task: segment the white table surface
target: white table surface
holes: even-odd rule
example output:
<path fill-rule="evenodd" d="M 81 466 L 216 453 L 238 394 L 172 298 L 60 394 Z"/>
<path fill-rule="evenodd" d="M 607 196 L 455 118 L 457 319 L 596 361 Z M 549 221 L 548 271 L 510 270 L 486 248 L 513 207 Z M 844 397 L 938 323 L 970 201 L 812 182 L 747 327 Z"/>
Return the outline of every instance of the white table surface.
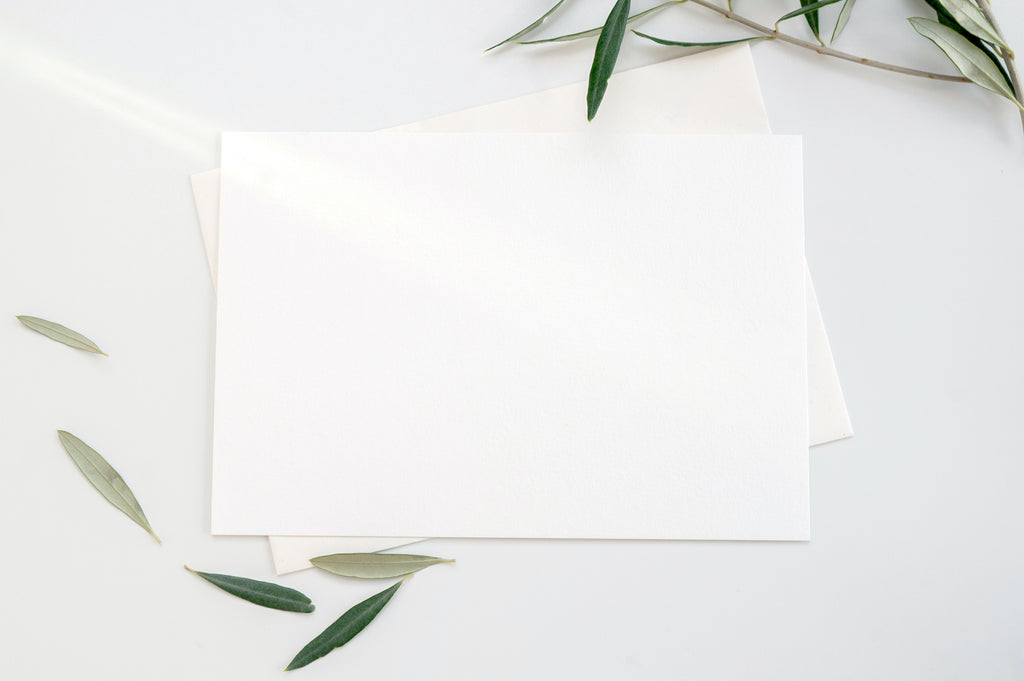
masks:
<path fill-rule="evenodd" d="M 265 579 L 273 577 L 265 540 L 208 536 L 213 299 L 186 176 L 216 166 L 220 130 L 371 130 L 583 79 L 589 66 L 593 42 L 482 54 L 481 50 L 537 17 L 550 1 L 400 3 L 16 2 L 0 1 L 0 235 L 0 449 L 7 467 L 0 479 L 0 639 L 5 679 L 275 679 L 297 650 L 349 606 L 386 585 L 342 580 L 308 571 L 277 580 L 310 594 L 319 607 L 312 616 L 263 610 L 220 593 L 183 570 L 180 565 Z M 1024 464 L 1020 435 L 1024 269 L 1024 138 L 1014 108 L 973 87 L 918 80 L 816 57 L 780 44 L 760 43 L 753 49 L 773 129 L 805 136 L 807 253 L 858 436 L 812 451 L 812 543 L 535 541 L 430 541 L 416 551 L 459 559 L 416 575 L 358 640 L 296 674 L 304 678 L 551 679 L 1024 679 Z M 902 17 L 928 14 L 919 0 L 860 3 L 841 46 L 873 57 L 947 71 L 943 56 L 913 33 Z M 107 455 L 137 493 L 164 546 L 118 515 L 84 481 L 56 442 L 56 428 L 72 431 Z M 94 337 L 112 357 L 87 356 L 35 336 L 13 320 L 17 313 L 53 318 Z M 697 9 L 673 8 L 644 29 L 676 39 L 737 34 L 726 26 L 702 34 L 690 22 Z M 611 2 L 578 1 L 547 31 L 566 32 L 599 23 Z M 999 1 L 997 10 L 1011 42 L 1024 52 L 1024 4 Z M 623 50 L 622 69 L 668 58 L 677 52 L 630 40 Z M 739 3 L 771 17 L 796 2 Z"/>

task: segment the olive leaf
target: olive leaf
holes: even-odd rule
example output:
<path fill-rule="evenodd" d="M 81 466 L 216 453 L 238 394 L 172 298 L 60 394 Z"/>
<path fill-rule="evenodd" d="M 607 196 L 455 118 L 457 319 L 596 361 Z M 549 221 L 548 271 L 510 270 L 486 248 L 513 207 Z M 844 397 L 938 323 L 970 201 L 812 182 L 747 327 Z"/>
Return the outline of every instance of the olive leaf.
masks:
<path fill-rule="evenodd" d="M 289 671 L 303 667 L 344 645 L 363 630 L 380 612 L 405 581 L 403 579 L 387 589 L 367 599 L 352 607 L 310 642 L 294 657 L 284 671 Z"/>
<path fill-rule="evenodd" d="M 630 7 L 630 0 L 617 0 L 608 16 L 597 43 L 589 77 L 587 97 L 587 117 L 589 122 L 595 117 L 606 91 L 608 82 L 614 68 L 625 33 Z"/>
<path fill-rule="evenodd" d="M 377 579 L 399 577 L 413 573 L 435 564 L 456 562 L 452 560 L 427 556 L 404 554 L 358 553 L 322 555 L 309 560 L 316 567 L 327 572 L 340 576 L 367 579 Z"/>
<path fill-rule="evenodd" d="M 32 316 L 21 315 L 16 318 L 25 326 L 51 339 L 77 349 L 107 356 L 93 341 L 83 335 L 60 324 Z"/>
<path fill-rule="evenodd" d="M 775 29 L 777 30 L 780 23 L 793 18 L 809 14 L 815 12 L 824 7 L 840 2 L 842 0 L 820 0 L 802 6 L 801 8 L 788 13 L 779 18 L 775 23 Z"/>
<path fill-rule="evenodd" d="M 533 45 L 557 42 L 566 42 L 600 35 L 602 31 L 602 27 L 598 27 L 583 31 L 550 38 L 528 41 L 523 41 L 516 44 L 522 45 Z M 678 5 L 686 2 L 689 0 L 670 0 L 638 13 L 627 18 L 626 23 L 630 24 L 647 16 L 660 11 L 672 5 Z"/>
<path fill-rule="evenodd" d="M 956 22 L 963 29 L 982 40 L 1009 50 L 1009 47 L 977 6 L 968 0 L 936 0 Z"/>
<path fill-rule="evenodd" d="M 943 51 L 962 75 L 983 88 L 1007 98 L 1024 111 L 1024 106 L 1016 98 L 1013 92 L 1007 84 L 996 64 L 990 57 L 955 30 L 935 21 L 918 17 L 907 19 L 918 33 L 931 41 Z"/>
<path fill-rule="evenodd" d="M 74 435 L 62 430 L 58 430 L 58 436 L 62 445 L 71 458 L 93 486 L 114 506 L 149 533 L 160 543 L 160 539 L 153 531 L 140 505 L 123 479 L 117 472 L 100 454 Z"/>
<path fill-rule="evenodd" d="M 962 27 L 956 20 L 943 6 L 939 0 L 925 0 L 926 4 L 934 10 L 939 23 L 957 32 L 986 55 L 995 63 L 1010 90 L 1016 95 L 1016 89 L 1008 72 L 1001 62 L 985 42 Z"/>
<path fill-rule="evenodd" d="M 566 0 L 558 0 L 555 5 L 545 13 L 538 19 L 523 29 L 502 41 L 488 48 L 484 52 L 488 52 L 501 46 L 517 40 L 533 31 L 544 23 L 550 15 L 554 13 Z"/>
<path fill-rule="evenodd" d="M 816 39 L 821 43 L 820 32 L 820 28 L 819 13 L 818 9 L 812 9 L 804 15 L 808 25 Z M 807 7 L 815 3 L 815 0 L 800 0 L 801 7 Z"/>
<path fill-rule="evenodd" d="M 710 42 L 693 42 L 675 41 L 659 38 L 634 30 L 631 32 L 638 36 L 662 45 L 671 46 L 688 47 L 711 48 L 740 43 L 772 39 L 767 36 L 757 36 L 724 41 Z"/>
<path fill-rule="evenodd" d="M 849 20 L 857 0 L 845 0 L 843 5 L 840 10 L 830 41 L 830 45 L 836 41 L 846 26 Z"/>
<path fill-rule="evenodd" d="M 312 603 L 310 598 L 296 590 L 268 582 L 221 574 L 200 572 L 189 568 L 186 564 L 185 569 L 192 573 L 197 575 L 226 592 L 255 604 L 268 608 L 291 612 L 310 613 L 314 611 L 315 607 Z"/>

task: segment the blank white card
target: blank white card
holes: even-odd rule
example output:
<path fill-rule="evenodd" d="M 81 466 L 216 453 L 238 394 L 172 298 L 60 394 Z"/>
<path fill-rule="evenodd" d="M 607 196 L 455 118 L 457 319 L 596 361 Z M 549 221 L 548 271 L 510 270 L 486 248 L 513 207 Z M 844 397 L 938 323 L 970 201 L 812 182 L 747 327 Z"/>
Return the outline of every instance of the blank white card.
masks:
<path fill-rule="evenodd" d="M 800 145 L 794 137 L 518 134 L 470 135 L 227 133 L 223 137 L 212 529 L 216 534 L 714 539 L 808 539 L 807 371 Z"/>

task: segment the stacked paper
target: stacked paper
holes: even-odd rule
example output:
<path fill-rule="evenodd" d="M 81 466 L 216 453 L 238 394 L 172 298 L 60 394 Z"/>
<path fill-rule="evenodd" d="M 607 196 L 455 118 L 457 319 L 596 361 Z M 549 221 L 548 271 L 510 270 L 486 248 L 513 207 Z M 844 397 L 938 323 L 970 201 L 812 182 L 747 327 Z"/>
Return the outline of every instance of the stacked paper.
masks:
<path fill-rule="evenodd" d="M 804 289 L 800 224 L 799 154 L 789 140 L 622 137 L 506 136 L 433 138 L 430 142 L 385 135 L 246 135 L 225 138 L 224 225 L 235 294 L 221 294 L 214 497 L 214 531 L 244 533 L 806 539 L 807 368 L 811 366 L 812 431 L 824 440 L 850 432 L 812 289 Z M 535 119 L 534 129 L 560 129 L 561 114 L 525 116 L 540 109 L 565 113 L 575 88 L 564 88 L 420 125 L 427 129 L 507 127 Z M 624 84 L 670 75 L 698 81 L 713 69 L 712 59 L 699 57 L 616 76 Z M 718 66 L 732 66 L 737 79 L 707 81 L 755 84 L 745 48 L 718 56 Z M 608 114 L 611 129 L 645 128 L 643 117 L 671 110 L 657 103 L 635 115 Z M 733 128 L 757 128 L 764 109 L 734 105 L 728 110 L 751 113 Z M 661 115 L 656 130 L 702 127 Z M 316 340 L 304 349 L 291 344 L 314 327 Z M 374 550 L 409 540 L 397 540 L 341 550 Z M 345 310 L 332 325 L 317 310 Z M 197 180 L 197 200 L 217 189 Z M 298 557 L 279 541 L 274 557 Z M 282 453 L 297 432 L 300 453 Z M 288 415 L 285 424 L 267 421 L 266 414 Z M 337 298 L 336 291 L 361 291 L 361 295 Z M 757 206 L 773 206 L 767 221 Z M 329 551 L 325 543 L 303 557 Z"/>

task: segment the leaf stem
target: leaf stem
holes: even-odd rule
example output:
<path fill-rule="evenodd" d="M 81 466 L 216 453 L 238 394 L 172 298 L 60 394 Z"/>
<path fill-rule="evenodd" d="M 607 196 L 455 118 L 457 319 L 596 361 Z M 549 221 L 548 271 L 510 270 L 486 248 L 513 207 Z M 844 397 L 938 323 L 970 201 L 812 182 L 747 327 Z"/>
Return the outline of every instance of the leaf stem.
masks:
<path fill-rule="evenodd" d="M 1004 62 L 1014 88 L 1016 97 L 1020 102 L 1024 97 L 1024 88 L 1022 88 L 1021 78 L 1016 65 L 1013 51 L 997 46 L 995 46 Z M 1002 30 L 992 10 L 988 0 L 976 0 L 976 3 L 983 14 L 995 30 L 998 37 L 1005 43 L 1007 42 Z M 1022 108 L 1020 114 L 1022 125 L 1022 129 L 1024 129 L 1024 108 Z"/>
<path fill-rule="evenodd" d="M 880 69 L 917 77 L 954 82 L 970 82 L 966 77 L 941 74 L 909 68 L 861 57 L 799 39 L 753 21 L 724 8 L 709 0 L 689 0 L 689 2 L 702 6 L 721 15 L 730 20 L 745 26 L 770 38 L 775 39 L 824 55 Z"/>

